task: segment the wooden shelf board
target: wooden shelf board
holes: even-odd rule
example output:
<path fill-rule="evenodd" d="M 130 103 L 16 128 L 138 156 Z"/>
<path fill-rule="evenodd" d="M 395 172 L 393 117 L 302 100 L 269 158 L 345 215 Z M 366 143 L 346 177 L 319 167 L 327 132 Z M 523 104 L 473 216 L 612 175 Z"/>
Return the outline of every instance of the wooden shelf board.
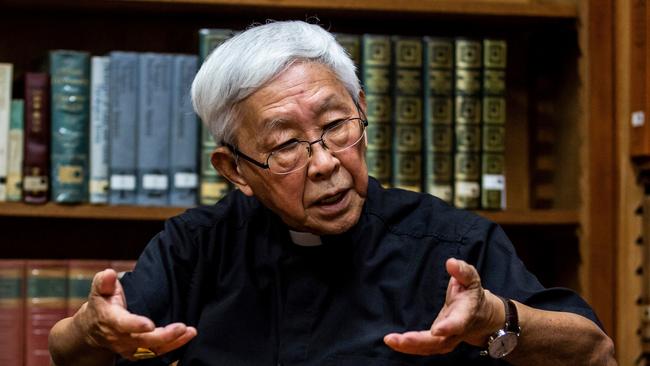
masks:
<path fill-rule="evenodd" d="M 33 205 L 7 202 L 0 204 L 0 217 L 31 217 L 85 219 L 116 220 L 162 220 L 181 213 L 187 208 L 175 207 L 111 206 L 81 205 L 61 205 L 50 203 L 43 205 Z M 478 211 L 477 213 L 502 225 L 568 225 L 579 224 L 579 216 L 577 210 L 513 210 L 509 211 Z"/>

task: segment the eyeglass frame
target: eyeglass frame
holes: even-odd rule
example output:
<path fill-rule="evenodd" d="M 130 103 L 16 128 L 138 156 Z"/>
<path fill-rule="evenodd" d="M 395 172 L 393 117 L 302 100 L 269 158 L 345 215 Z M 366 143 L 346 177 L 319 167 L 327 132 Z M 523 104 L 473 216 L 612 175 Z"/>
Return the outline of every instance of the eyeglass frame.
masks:
<path fill-rule="evenodd" d="M 275 151 L 270 152 L 267 157 L 265 163 L 260 162 L 243 153 L 232 144 L 228 143 L 224 140 L 222 140 L 221 144 L 226 147 L 234 154 L 236 159 L 240 157 L 249 162 L 262 169 L 269 170 L 271 173 L 279 175 L 288 174 L 299 170 L 305 167 L 308 163 L 301 167 L 287 172 L 277 173 L 270 170 L 269 160 Z M 362 139 L 368 125 L 368 121 L 366 116 L 361 109 L 356 101 L 353 100 L 360 117 L 352 117 L 341 120 L 340 124 L 354 119 L 359 120 L 363 128 L 360 139 L 353 144 L 345 148 L 344 150 L 354 146 Z M 312 151 L 311 146 L 319 142 L 325 149 L 329 150 L 323 139 L 325 133 L 331 130 L 331 128 L 325 128 L 322 132 L 320 138 L 314 141 L 300 140 L 294 141 L 297 143 L 308 143 L 308 159 L 310 159 L 312 155 Z"/>

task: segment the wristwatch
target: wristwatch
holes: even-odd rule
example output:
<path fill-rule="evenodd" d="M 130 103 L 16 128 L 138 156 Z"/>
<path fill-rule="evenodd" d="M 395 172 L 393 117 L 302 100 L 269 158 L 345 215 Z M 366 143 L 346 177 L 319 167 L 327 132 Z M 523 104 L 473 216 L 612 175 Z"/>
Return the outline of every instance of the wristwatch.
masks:
<path fill-rule="evenodd" d="M 496 359 L 504 357 L 513 351 L 516 347 L 521 330 L 518 321 L 518 315 L 516 306 L 512 300 L 499 297 L 503 301 L 505 308 L 505 326 L 494 333 L 489 338 L 486 350 L 481 351 L 481 355 L 485 356 L 489 356 Z"/>

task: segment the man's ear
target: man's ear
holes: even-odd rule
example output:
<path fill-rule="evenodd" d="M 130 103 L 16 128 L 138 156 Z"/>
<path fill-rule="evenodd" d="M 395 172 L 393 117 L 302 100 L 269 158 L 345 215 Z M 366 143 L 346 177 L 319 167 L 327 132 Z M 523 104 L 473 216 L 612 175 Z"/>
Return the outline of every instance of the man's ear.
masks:
<path fill-rule="evenodd" d="M 246 179 L 242 175 L 240 169 L 236 163 L 235 158 L 229 149 L 225 146 L 219 146 L 211 153 L 211 164 L 221 175 L 227 179 L 246 195 L 252 196 L 253 192 Z"/>
<path fill-rule="evenodd" d="M 366 100 L 365 93 L 362 88 L 359 92 L 359 106 L 363 114 L 363 115 L 367 117 L 367 105 Z"/>

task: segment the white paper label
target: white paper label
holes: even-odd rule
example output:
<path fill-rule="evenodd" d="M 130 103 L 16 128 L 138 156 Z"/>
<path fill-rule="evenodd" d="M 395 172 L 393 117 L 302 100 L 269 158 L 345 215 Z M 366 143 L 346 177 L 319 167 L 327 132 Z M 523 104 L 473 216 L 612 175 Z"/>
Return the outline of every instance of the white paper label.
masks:
<path fill-rule="evenodd" d="M 636 111 L 632 113 L 631 119 L 631 123 L 633 127 L 640 127 L 644 125 L 645 121 L 645 115 L 643 111 Z"/>
<path fill-rule="evenodd" d="M 116 175 L 111 175 L 110 186 L 112 190 L 120 190 L 131 191 L 135 190 L 136 186 L 136 177 L 133 175 L 122 175 L 114 174 Z"/>
<path fill-rule="evenodd" d="M 475 198 L 479 197 L 480 193 L 480 185 L 476 182 L 456 182 L 455 186 L 456 190 L 456 195 L 459 196 L 471 198 Z"/>
<path fill-rule="evenodd" d="M 108 191 L 109 187 L 108 180 L 104 179 L 100 179 L 96 180 L 91 178 L 89 188 L 91 194 L 106 194 Z"/>
<path fill-rule="evenodd" d="M 168 187 L 168 179 L 167 175 L 155 174 L 143 174 L 143 188 L 147 190 L 166 190 Z"/>
<path fill-rule="evenodd" d="M 482 183 L 484 189 L 495 190 L 505 190 L 505 177 L 502 175 L 488 174 L 482 175 Z"/>
<path fill-rule="evenodd" d="M 431 188 L 430 192 L 435 196 L 447 202 L 451 202 L 452 198 L 452 191 L 451 186 L 443 185 L 433 185 Z"/>
<path fill-rule="evenodd" d="M 179 172 L 174 175 L 174 187 L 184 189 L 190 189 L 198 187 L 198 175 L 194 173 L 183 173 Z"/>
<path fill-rule="evenodd" d="M 48 186 L 48 178 L 45 176 L 24 176 L 23 187 L 25 191 L 38 192 L 42 192 L 47 190 Z"/>

